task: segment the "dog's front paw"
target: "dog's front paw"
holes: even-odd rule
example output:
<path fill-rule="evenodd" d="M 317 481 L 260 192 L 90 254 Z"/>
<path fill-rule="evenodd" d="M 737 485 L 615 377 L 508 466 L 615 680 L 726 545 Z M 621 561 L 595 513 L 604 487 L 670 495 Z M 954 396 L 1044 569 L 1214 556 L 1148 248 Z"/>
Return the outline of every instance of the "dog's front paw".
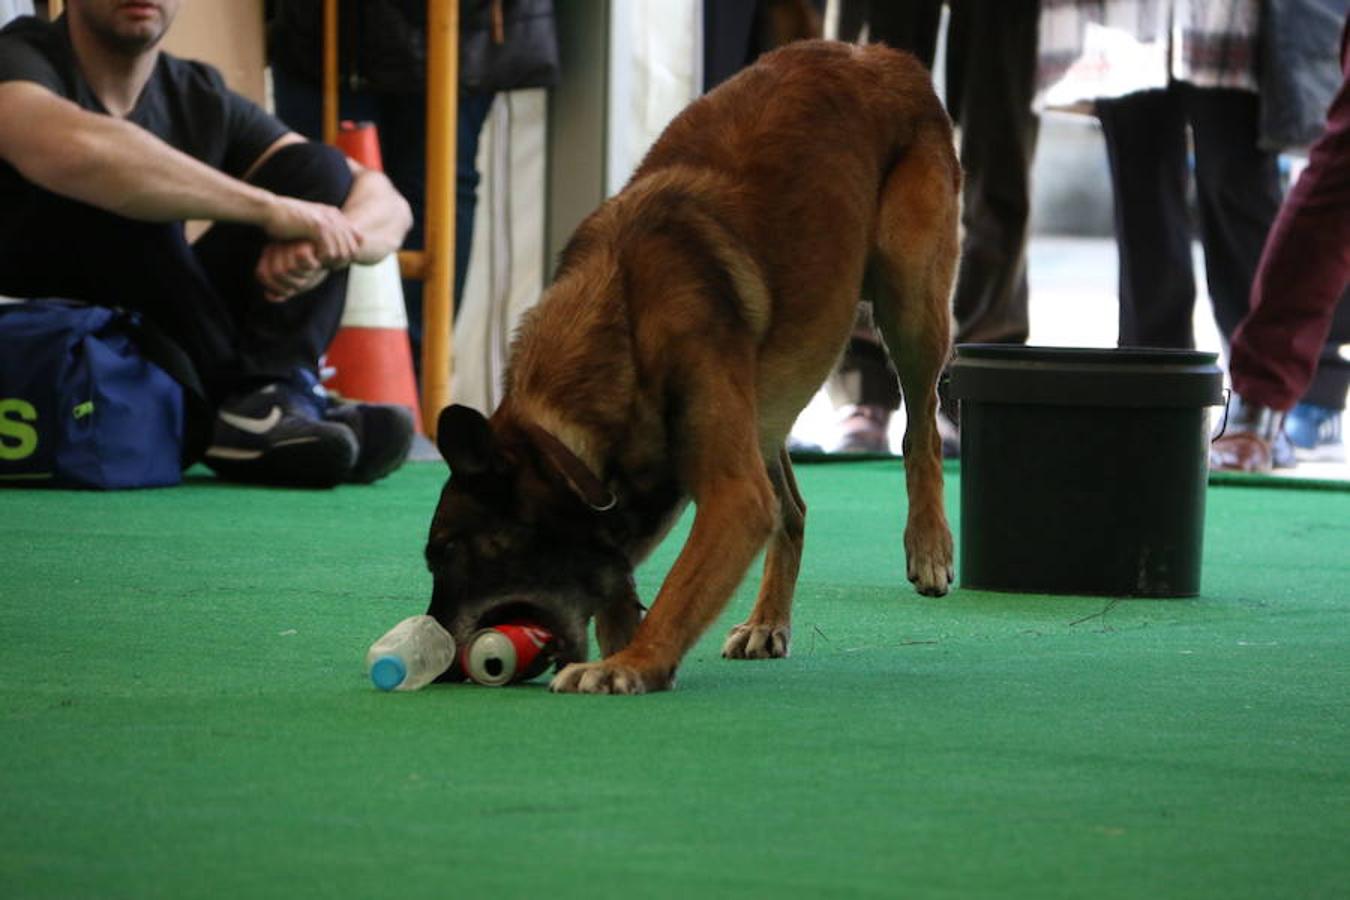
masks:
<path fill-rule="evenodd" d="M 908 578 L 922 596 L 944 596 L 954 580 L 952 539 L 949 531 L 943 528 L 919 532 L 914 529 L 907 529 L 905 539 Z"/>
<path fill-rule="evenodd" d="M 550 690 L 557 693 L 620 694 L 637 694 L 674 688 L 674 672 L 645 672 L 636 666 L 627 665 L 612 658 L 590 663 L 575 663 L 565 666 L 551 681 Z"/>
<path fill-rule="evenodd" d="M 734 627 L 729 633 L 722 649 L 722 657 L 730 659 L 750 659 L 783 658 L 789 656 L 790 636 L 791 630 L 789 625 L 754 625 L 744 623 Z"/>

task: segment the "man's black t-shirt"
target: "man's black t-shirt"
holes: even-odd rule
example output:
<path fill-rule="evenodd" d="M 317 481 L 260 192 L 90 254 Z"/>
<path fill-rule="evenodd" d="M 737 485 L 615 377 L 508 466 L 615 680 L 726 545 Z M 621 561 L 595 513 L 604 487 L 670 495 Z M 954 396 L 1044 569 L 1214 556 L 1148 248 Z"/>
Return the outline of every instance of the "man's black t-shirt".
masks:
<path fill-rule="evenodd" d="M 161 52 L 155 69 L 127 119 L 201 162 L 239 178 L 273 142 L 289 131 L 286 126 L 252 102 L 228 89 L 218 71 L 207 64 L 180 59 Z M 50 23 L 35 17 L 20 17 L 0 30 L 0 82 L 20 80 L 37 83 L 88 111 L 108 114 L 77 68 L 64 16 Z M 12 166 L 0 161 L 0 219 L 6 219 L 51 195 L 26 180 Z"/>

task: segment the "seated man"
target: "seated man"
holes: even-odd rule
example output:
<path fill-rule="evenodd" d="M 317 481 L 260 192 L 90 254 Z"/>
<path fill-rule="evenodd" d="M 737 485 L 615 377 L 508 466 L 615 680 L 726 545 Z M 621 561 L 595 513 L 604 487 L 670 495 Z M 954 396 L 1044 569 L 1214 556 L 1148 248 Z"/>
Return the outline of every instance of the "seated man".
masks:
<path fill-rule="evenodd" d="M 382 174 L 361 167 L 331 147 L 307 142 L 250 101 L 230 91 L 213 67 L 172 57 L 158 48 L 182 0 L 69 0 L 67 14 L 52 23 L 24 16 L 0 31 L 0 294 L 22 297 L 62 297 L 138 310 L 181 345 L 195 364 L 215 413 L 205 462 L 225 479 L 285 485 L 330 486 L 343 481 L 374 481 L 402 463 L 412 440 L 412 416 L 400 407 L 332 403 L 319 385 L 318 362 L 340 324 L 349 264 L 376 262 L 399 247 L 411 222 L 408 205 Z M 190 220 L 215 222 L 195 244 L 187 243 L 184 224 Z"/>

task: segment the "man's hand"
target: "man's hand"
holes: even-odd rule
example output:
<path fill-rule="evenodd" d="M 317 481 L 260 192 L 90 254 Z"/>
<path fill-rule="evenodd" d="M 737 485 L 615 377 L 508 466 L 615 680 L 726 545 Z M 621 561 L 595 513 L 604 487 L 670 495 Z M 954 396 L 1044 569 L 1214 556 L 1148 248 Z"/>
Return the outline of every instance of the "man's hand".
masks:
<path fill-rule="evenodd" d="M 355 260 L 364 240 L 361 231 L 343 211 L 335 207 L 284 196 L 275 196 L 262 226 L 267 235 L 281 242 L 302 240 L 310 242 L 319 264 L 328 269 L 345 267 Z"/>
<path fill-rule="evenodd" d="M 324 266 L 312 241 L 300 240 L 271 242 L 264 246 L 254 273 L 264 290 L 264 296 L 268 301 L 278 303 L 317 287 L 328 276 L 329 268 Z"/>

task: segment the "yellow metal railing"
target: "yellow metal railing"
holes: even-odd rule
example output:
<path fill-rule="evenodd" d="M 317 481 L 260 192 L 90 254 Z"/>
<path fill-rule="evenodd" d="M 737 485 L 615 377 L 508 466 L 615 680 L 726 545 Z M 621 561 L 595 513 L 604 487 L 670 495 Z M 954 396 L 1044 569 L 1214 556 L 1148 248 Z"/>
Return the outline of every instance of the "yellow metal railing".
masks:
<path fill-rule="evenodd" d="M 423 282 L 422 387 L 421 401 L 425 433 L 435 435 L 438 413 L 450 403 L 450 376 L 453 364 L 453 320 L 452 311 L 454 280 L 456 149 L 457 131 L 459 0 L 428 0 L 427 182 L 424 218 L 425 247 L 416 269 Z"/>
<path fill-rule="evenodd" d="M 457 0 L 428 0 L 427 33 L 427 109 L 426 192 L 424 211 L 424 250 L 399 252 L 398 257 L 403 277 L 422 280 L 423 293 L 421 413 L 424 433 L 434 435 L 439 412 L 450 403 L 450 377 L 453 360 L 453 298 L 455 225 L 454 204 L 457 105 L 459 9 Z M 324 140 L 334 144 L 338 131 L 338 0 L 324 0 Z"/>

